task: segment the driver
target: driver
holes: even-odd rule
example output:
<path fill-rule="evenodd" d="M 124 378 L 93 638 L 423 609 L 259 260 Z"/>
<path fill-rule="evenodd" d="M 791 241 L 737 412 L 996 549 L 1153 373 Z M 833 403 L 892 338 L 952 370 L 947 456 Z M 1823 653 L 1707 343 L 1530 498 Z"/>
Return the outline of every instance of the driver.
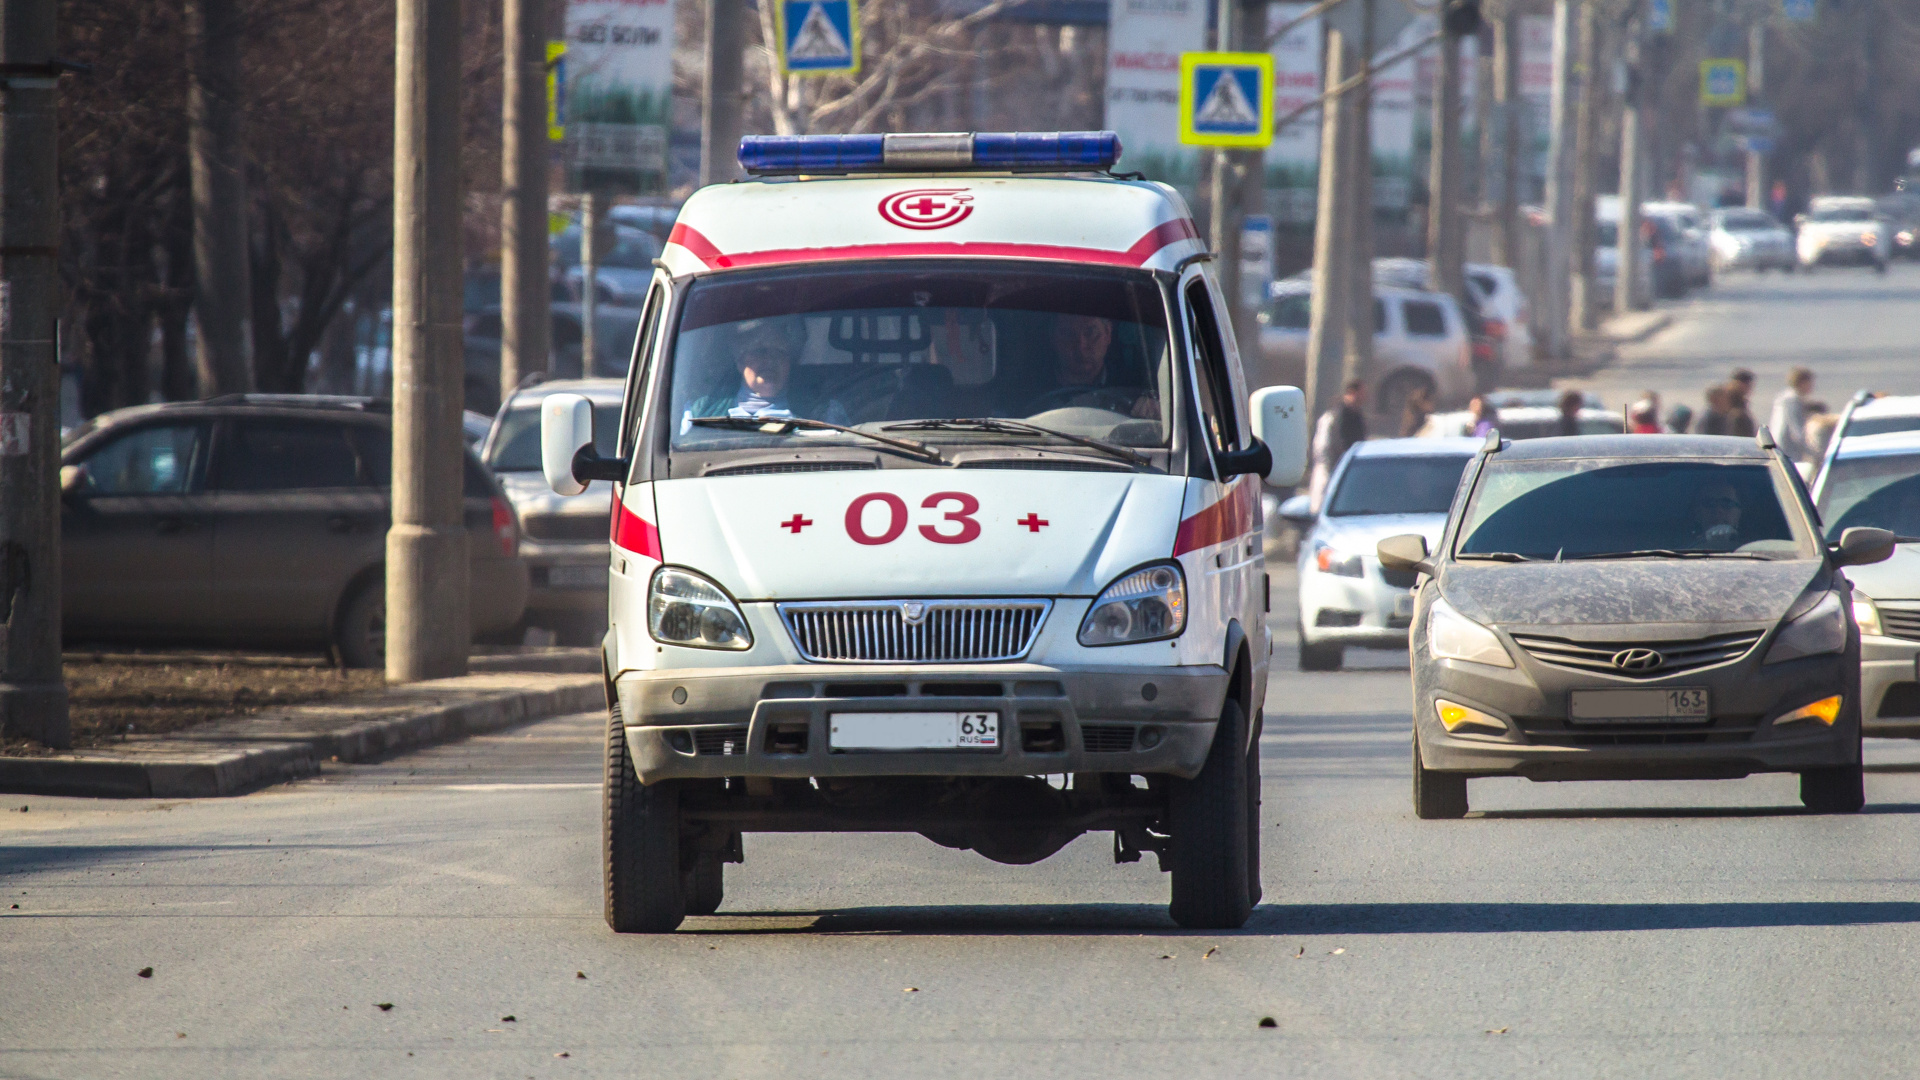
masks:
<path fill-rule="evenodd" d="M 1742 509 L 1738 493 L 1733 485 L 1724 481 L 1708 481 L 1696 493 L 1691 512 L 1694 527 L 1693 546 L 1706 549 L 1726 551 L 1738 547 Z"/>
<path fill-rule="evenodd" d="M 792 417 L 796 415 L 788 398 L 793 365 L 806 343 L 806 328 L 796 319 L 768 318 L 736 323 L 734 361 L 740 379 L 734 392 L 710 394 L 691 402 L 683 417 L 682 430 L 690 426 L 687 422 L 693 418 L 720 416 L 751 417 Z M 837 402 L 829 401 L 822 419 L 830 423 L 846 425 L 847 415 Z"/>
<path fill-rule="evenodd" d="M 1123 411 L 1136 418 L 1159 419 L 1159 406 L 1152 394 L 1137 387 L 1112 385 L 1106 359 L 1114 337 L 1112 320 L 1094 316 L 1061 314 L 1054 317 L 1050 338 L 1054 353 L 1053 372 L 1057 386 L 1039 399 L 1053 408 L 1081 405 Z"/>

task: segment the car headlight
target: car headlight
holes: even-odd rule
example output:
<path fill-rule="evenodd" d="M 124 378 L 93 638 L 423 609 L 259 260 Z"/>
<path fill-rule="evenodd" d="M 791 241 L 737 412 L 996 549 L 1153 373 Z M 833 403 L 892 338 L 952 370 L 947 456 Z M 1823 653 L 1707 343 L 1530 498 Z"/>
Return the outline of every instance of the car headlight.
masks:
<path fill-rule="evenodd" d="M 1829 593 L 1807 611 L 1790 622 L 1779 632 L 1763 662 L 1768 664 L 1843 651 L 1846 645 L 1848 624 L 1845 612 L 1835 594 Z"/>
<path fill-rule="evenodd" d="M 1877 606 L 1870 598 L 1863 595 L 1856 594 L 1851 602 L 1855 621 L 1863 635 L 1884 636 L 1883 626 Z"/>
<path fill-rule="evenodd" d="M 1459 660 L 1507 668 L 1515 668 L 1515 663 L 1496 634 L 1487 628 L 1463 616 L 1442 598 L 1433 603 L 1428 616 L 1428 639 L 1430 651 L 1435 658 Z"/>
<path fill-rule="evenodd" d="M 1355 578 L 1364 578 L 1364 572 L 1361 555 L 1344 553 L 1323 542 L 1316 542 L 1314 549 L 1314 566 L 1319 572 Z"/>
<path fill-rule="evenodd" d="M 752 639 L 739 608 L 719 586 L 703 576 L 685 569 L 663 566 L 654 573 L 649 590 L 649 628 L 656 641 L 699 648 L 741 650 L 751 648 Z"/>
<path fill-rule="evenodd" d="M 1183 632 L 1187 609 L 1183 574 L 1178 564 L 1169 562 L 1132 570 L 1111 584 L 1095 599 L 1078 632 L 1077 639 L 1082 646 L 1102 646 L 1143 642 L 1174 637 Z"/>

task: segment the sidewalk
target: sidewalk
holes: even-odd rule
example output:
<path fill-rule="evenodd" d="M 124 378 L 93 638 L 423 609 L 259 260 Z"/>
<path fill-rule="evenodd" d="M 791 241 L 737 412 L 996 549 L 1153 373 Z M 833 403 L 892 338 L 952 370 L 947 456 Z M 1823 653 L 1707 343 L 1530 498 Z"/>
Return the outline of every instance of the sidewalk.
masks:
<path fill-rule="evenodd" d="M 233 795 L 269 784 L 316 774 L 322 761 L 358 762 L 556 715 L 605 708 L 604 687 L 593 650 L 545 650 L 533 657 L 508 654 L 475 656 L 470 675 L 348 695 L 322 703 L 295 706 L 202 725 L 166 735 L 134 736 L 114 746 L 28 757 L 0 757 L 0 793 L 93 797 L 184 798 Z"/>

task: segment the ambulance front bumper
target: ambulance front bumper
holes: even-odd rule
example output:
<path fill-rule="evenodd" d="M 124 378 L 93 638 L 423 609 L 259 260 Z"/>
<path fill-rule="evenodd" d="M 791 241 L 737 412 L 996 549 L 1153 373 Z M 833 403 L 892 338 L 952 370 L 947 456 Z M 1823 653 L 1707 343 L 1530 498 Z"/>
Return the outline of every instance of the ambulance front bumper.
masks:
<path fill-rule="evenodd" d="M 800 665 L 627 671 L 615 683 L 632 758 L 643 784 L 669 779 L 745 776 L 794 778 L 868 776 L 1020 776 L 1092 772 L 1197 776 L 1206 758 L 1228 688 L 1229 674 L 1222 666 L 1067 667 L 1037 664 L 885 665 Z M 996 748 L 924 750 L 844 750 L 831 746 L 830 723 L 835 713 L 973 713 L 998 715 Z"/>

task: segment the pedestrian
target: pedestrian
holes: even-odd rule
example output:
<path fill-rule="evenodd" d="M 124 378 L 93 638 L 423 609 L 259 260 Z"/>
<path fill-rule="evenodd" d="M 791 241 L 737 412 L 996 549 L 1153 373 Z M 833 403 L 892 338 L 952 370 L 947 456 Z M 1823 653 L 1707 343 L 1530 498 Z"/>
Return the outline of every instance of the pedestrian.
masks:
<path fill-rule="evenodd" d="M 1660 403 L 1658 394 L 1648 389 L 1629 407 L 1627 431 L 1633 434 L 1657 434 L 1663 431 L 1659 418 Z"/>
<path fill-rule="evenodd" d="M 1682 434 L 1689 432 L 1692 423 L 1693 415 L 1691 408 L 1684 404 L 1676 404 L 1669 413 L 1666 420 L 1666 429 L 1667 433 Z"/>
<path fill-rule="evenodd" d="M 1806 423 L 1806 440 L 1810 453 L 1810 463 L 1816 463 L 1824 458 L 1838 424 L 1839 415 L 1820 409 L 1812 413 Z"/>
<path fill-rule="evenodd" d="M 1585 403 L 1585 396 L 1581 391 L 1569 389 L 1562 392 L 1558 399 L 1558 411 L 1556 434 L 1560 436 L 1576 436 L 1582 434 L 1580 422 L 1580 412 Z"/>
<path fill-rule="evenodd" d="M 1400 437 L 1418 437 L 1425 428 L 1429 418 L 1434 411 L 1429 392 L 1425 386 L 1418 386 L 1409 394 L 1401 420 Z"/>
<path fill-rule="evenodd" d="M 1339 405 L 1323 414 L 1317 421 L 1312 442 L 1312 468 L 1309 485 L 1310 506 L 1317 513 L 1320 508 L 1331 473 L 1352 446 L 1367 438 L 1364 410 L 1367 386 L 1361 379 L 1352 379 L 1344 385 Z"/>
<path fill-rule="evenodd" d="M 1757 433 L 1757 424 L 1750 410 L 1752 379 L 1751 372 L 1744 372 L 1747 377 L 1743 380 L 1739 377 L 1743 372 L 1735 372 L 1735 378 L 1727 385 L 1728 399 L 1728 412 L 1727 435 L 1750 438 Z"/>
<path fill-rule="evenodd" d="M 1774 401 L 1769 419 L 1769 428 L 1779 449 L 1790 461 L 1809 462 L 1813 459 L 1806 437 L 1807 423 L 1812 412 L 1809 408 L 1810 396 L 1815 384 L 1815 376 L 1807 367 L 1793 367 L 1787 377 L 1787 386 Z"/>
<path fill-rule="evenodd" d="M 1730 416 L 1730 393 L 1728 384 L 1717 383 L 1708 387 L 1705 394 L 1706 407 L 1694 424 L 1694 433 L 1709 435 L 1727 435 Z"/>
<path fill-rule="evenodd" d="M 1468 434 L 1473 437 L 1483 438 L 1491 431 L 1496 430 L 1499 420 L 1498 411 L 1484 395 L 1476 394 L 1470 401 L 1468 407 L 1471 423 Z"/>

